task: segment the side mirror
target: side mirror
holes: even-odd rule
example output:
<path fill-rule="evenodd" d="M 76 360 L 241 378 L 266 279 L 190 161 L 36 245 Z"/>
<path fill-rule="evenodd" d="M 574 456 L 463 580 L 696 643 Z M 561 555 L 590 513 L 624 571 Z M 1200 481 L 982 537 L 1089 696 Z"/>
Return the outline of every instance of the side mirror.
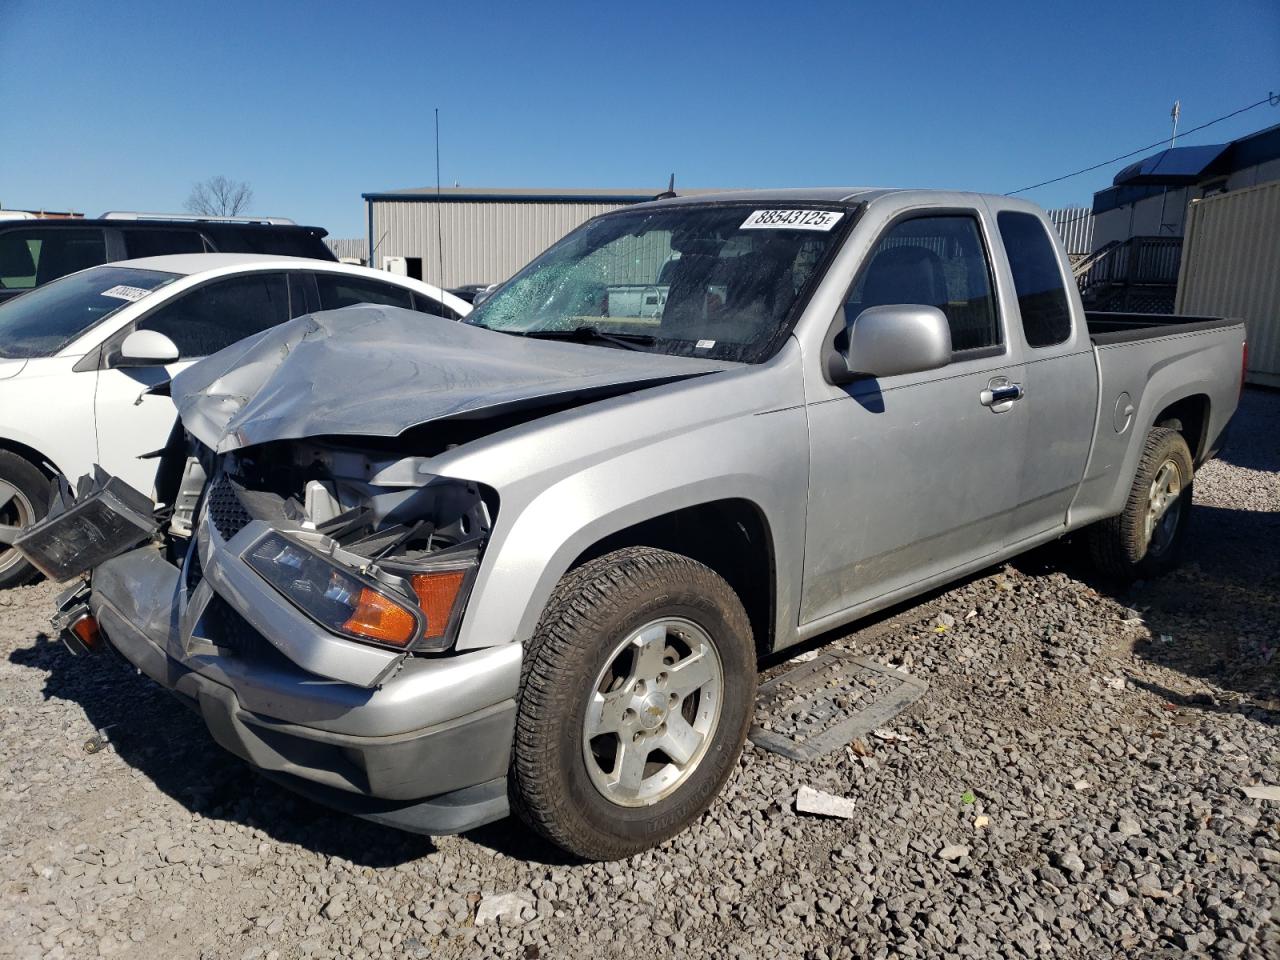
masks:
<path fill-rule="evenodd" d="M 842 352 L 845 370 L 839 380 L 845 382 L 859 375 L 879 378 L 942 368 L 950 362 L 952 350 L 949 324 L 943 312 L 935 307 L 912 304 L 871 306 L 852 319 L 845 311 L 845 345 Z"/>
<path fill-rule="evenodd" d="M 178 360 L 180 352 L 177 346 L 170 338 L 159 332 L 150 330 L 135 330 L 126 337 L 121 345 L 119 355 L 114 366 L 119 367 L 139 367 L 164 365 Z"/>

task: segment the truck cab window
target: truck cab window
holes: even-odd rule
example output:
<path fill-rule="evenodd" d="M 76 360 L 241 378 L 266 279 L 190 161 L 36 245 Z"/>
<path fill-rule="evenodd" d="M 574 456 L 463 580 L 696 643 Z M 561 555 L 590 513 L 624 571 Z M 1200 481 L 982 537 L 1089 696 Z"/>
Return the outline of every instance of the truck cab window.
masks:
<path fill-rule="evenodd" d="M 1023 329 L 1028 345 L 1034 348 L 1051 346 L 1067 341 L 1071 332 L 1069 303 L 1058 259 L 1052 242 L 1039 218 L 1028 213 L 1005 211 L 998 214 L 997 223 L 1013 277 Z"/>
<path fill-rule="evenodd" d="M 948 319 L 954 353 L 996 346 L 1003 342 L 992 295 L 990 267 L 975 218 L 966 215 L 915 218 L 895 224 L 878 242 L 848 300 L 849 311 L 855 315 L 868 307 L 895 304 L 920 304 L 939 308 Z"/>

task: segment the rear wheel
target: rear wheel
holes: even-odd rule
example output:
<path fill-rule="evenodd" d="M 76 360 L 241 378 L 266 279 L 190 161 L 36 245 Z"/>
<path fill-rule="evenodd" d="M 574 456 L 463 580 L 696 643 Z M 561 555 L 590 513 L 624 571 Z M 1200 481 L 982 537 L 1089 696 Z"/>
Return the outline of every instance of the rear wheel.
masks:
<path fill-rule="evenodd" d="M 25 459 L 6 451 L 0 451 L 0 589 L 21 585 L 36 579 L 38 573 L 11 544 L 25 527 L 44 516 L 47 509 L 49 482 L 42 472 Z"/>
<path fill-rule="evenodd" d="M 1149 432 L 1124 511 L 1118 516 L 1100 522 L 1089 530 L 1089 547 L 1094 564 L 1104 575 L 1123 580 L 1145 579 L 1165 573 L 1178 563 L 1192 504 L 1193 460 L 1184 438 L 1174 429 L 1156 427 Z"/>
<path fill-rule="evenodd" d="M 562 848 L 587 859 L 615 859 L 635 854 L 675 835 L 707 809 L 736 764 L 751 720 L 756 681 L 754 642 L 745 609 L 729 585 L 709 568 L 686 557 L 652 548 L 628 548 L 601 557 L 568 574 L 557 587 L 537 632 L 526 648 L 510 779 L 513 808 L 538 831 Z"/>

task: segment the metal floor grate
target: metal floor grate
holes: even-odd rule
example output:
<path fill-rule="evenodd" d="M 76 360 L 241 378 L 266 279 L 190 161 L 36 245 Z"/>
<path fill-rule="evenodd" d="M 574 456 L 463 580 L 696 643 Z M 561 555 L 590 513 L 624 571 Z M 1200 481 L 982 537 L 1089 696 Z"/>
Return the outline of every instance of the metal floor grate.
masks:
<path fill-rule="evenodd" d="M 796 760 L 810 761 L 835 751 L 886 723 L 922 696 L 929 686 L 924 681 L 869 659 L 846 652 L 834 652 L 822 655 L 760 686 L 755 721 L 749 737 L 757 746 Z"/>

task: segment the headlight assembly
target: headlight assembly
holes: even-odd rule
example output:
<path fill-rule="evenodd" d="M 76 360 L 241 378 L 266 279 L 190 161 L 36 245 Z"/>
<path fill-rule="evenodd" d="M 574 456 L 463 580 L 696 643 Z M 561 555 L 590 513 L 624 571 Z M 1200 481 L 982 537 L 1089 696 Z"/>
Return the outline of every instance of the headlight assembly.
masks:
<path fill-rule="evenodd" d="M 449 647 L 476 567 L 476 554 L 470 550 L 456 557 L 423 564 L 379 562 L 376 568 L 412 590 L 412 596 L 375 577 L 364 575 L 303 544 L 276 532 L 259 540 L 243 557 L 250 567 L 302 612 L 330 631 L 353 640 L 401 650 L 439 651 Z"/>

